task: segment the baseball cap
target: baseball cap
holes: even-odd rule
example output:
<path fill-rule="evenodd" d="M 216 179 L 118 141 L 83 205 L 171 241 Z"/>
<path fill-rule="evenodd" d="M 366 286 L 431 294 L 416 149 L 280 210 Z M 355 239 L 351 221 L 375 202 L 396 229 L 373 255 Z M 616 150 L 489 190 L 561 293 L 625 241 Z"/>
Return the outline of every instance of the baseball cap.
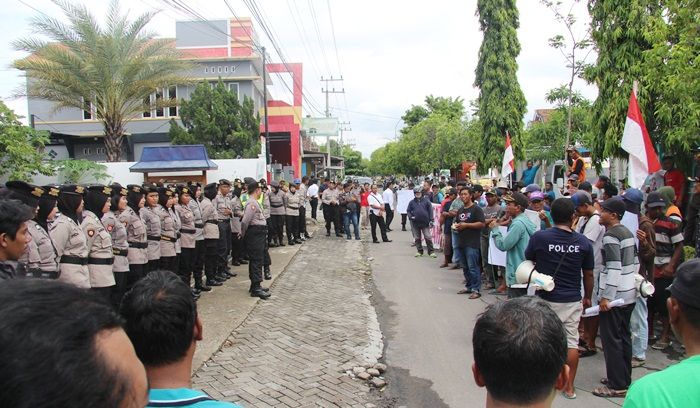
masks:
<path fill-rule="evenodd" d="M 529 203 L 527 198 L 524 194 L 517 192 L 512 193 L 512 194 L 504 196 L 503 199 L 506 203 L 510 202 L 514 202 L 515 203 L 519 206 L 523 208 L 527 208 L 529 205 Z"/>
<path fill-rule="evenodd" d="M 694 258 L 681 264 L 676 270 L 676 275 L 672 284 L 667 288 L 673 297 L 683 304 L 696 308 L 700 308 L 700 258 Z"/>
<path fill-rule="evenodd" d="M 583 182 L 579 184 L 579 190 L 583 190 L 587 192 L 592 192 L 592 186 L 590 182 L 586 181 Z"/>
<path fill-rule="evenodd" d="M 483 193 L 486 195 L 496 195 L 496 192 L 494 190 L 490 189 L 486 191 Z"/>
<path fill-rule="evenodd" d="M 530 184 L 528 185 L 522 189 L 521 188 L 521 193 L 531 193 L 537 191 L 541 191 L 541 189 L 539 185 L 535 184 Z"/>
<path fill-rule="evenodd" d="M 576 174 L 571 174 L 568 178 L 568 180 L 578 181 L 579 180 L 579 176 Z"/>
<path fill-rule="evenodd" d="M 582 205 L 590 205 L 593 203 L 589 194 L 583 191 L 578 191 L 571 196 L 571 199 L 575 207 L 578 207 Z"/>
<path fill-rule="evenodd" d="M 621 198 L 617 197 L 613 197 L 604 201 L 601 205 L 603 209 L 613 213 L 617 214 L 620 220 L 626 211 L 626 207 L 623 202 Z"/>
<path fill-rule="evenodd" d="M 665 207 L 666 205 L 666 201 L 663 196 L 663 195 L 657 192 L 651 192 L 647 197 L 647 207 L 653 208 L 654 207 Z"/>
<path fill-rule="evenodd" d="M 279 182 L 275 180 L 271 181 L 269 185 L 272 187 L 277 188 L 279 187 Z"/>
<path fill-rule="evenodd" d="M 529 197 L 530 202 L 539 201 L 543 201 L 544 199 L 544 194 L 540 191 L 534 191 L 536 192 L 532 192 Z"/>
<path fill-rule="evenodd" d="M 448 191 L 448 195 L 457 195 L 457 189 L 455 188 L 450 188 Z"/>
<path fill-rule="evenodd" d="M 470 191 L 473 192 L 479 192 L 483 193 L 484 190 L 482 185 L 478 184 L 475 184 L 471 186 Z"/>
<path fill-rule="evenodd" d="M 637 204 L 641 204 L 642 203 L 644 199 L 643 194 L 639 189 L 634 188 L 630 188 L 625 191 L 625 192 L 623 196 L 622 196 L 624 200 Z"/>

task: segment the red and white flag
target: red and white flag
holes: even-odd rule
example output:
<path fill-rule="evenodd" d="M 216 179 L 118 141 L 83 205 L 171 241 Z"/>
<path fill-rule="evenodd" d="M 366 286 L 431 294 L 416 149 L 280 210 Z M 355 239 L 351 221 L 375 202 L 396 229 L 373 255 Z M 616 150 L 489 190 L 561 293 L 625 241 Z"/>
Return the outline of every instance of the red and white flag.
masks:
<path fill-rule="evenodd" d="M 656 172 L 661 168 L 658 157 L 655 151 L 643 119 L 634 91 L 630 95 L 629 106 L 625 126 L 621 143 L 621 148 L 629 153 L 628 166 L 628 184 L 634 188 L 641 188 L 649 174 Z"/>
<path fill-rule="evenodd" d="M 506 178 L 510 174 L 514 172 L 514 156 L 510 138 L 508 131 L 506 131 L 506 141 L 504 154 L 501 173 L 502 178 Z"/>

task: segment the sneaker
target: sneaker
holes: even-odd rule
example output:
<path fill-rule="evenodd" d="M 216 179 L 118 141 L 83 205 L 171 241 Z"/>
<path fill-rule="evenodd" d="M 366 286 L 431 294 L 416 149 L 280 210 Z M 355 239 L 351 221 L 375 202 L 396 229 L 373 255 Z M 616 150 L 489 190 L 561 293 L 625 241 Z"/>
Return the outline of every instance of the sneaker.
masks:
<path fill-rule="evenodd" d="M 418 252 L 413 256 L 416 257 L 422 257 L 423 255 L 423 253 L 419 252 Z"/>
<path fill-rule="evenodd" d="M 435 253 L 431 253 L 430 252 L 429 257 L 433 258 L 437 258 L 437 255 Z"/>

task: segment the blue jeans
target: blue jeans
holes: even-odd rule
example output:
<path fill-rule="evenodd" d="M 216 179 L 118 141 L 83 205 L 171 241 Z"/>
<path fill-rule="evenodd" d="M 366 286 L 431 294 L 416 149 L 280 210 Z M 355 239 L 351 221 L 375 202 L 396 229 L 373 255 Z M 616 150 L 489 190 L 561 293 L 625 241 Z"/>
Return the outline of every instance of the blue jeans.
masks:
<path fill-rule="evenodd" d="M 630 324 L 630 328 L 632 340 L 632 356 L 642 360 L 646 358 L 646 352 L 648 344 L 648 322 L 647 318 L 648 314 L 646 299 L 637 296 L 636 305 L 632 313 Z"/>
<path fill-rule="evenodd" d="M 457 247 L 458 243 L 458 234 L 453 231 L 451 231 L 452 245 L 453 252 L 452 261 L 454 264 L 458 264 L 462 261 L 461 260 L 459 253 L 458 254 L 459 248 Z"/>
<path fill-rule="evenodd" d="M 343 213 L 343 224 L 347 239 L 351 239 L 351 235 L 349 227 L 350 223 L 352 223 L 354 230 L 355 237 L 358 241 L 360 239 L 359 230 L 359 226 L 358 215 L 356 211 L 347 212 L 347 211 Z"/>
<path fill-rule="evenodd" d="M 467 281 L 466 288 L 476 292 L 480 292 L 481 286 L 480 248 L 465 247 L 461 248 L 456 248 L 459 260 L 462 264 L 464 279 Z"/>

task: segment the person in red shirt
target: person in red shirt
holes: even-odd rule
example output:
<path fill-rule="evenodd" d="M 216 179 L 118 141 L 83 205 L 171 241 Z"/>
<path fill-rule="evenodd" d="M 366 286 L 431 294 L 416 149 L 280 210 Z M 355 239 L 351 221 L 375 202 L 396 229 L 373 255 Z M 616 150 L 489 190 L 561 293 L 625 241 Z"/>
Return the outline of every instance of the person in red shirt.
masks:
<path fill-rule="evenodd" d="M 674 157 L 671 155 L 665 155 L 662 162 L 662 167 L 665 171 L 664 178 L 664 185 L 673 187 L 676 198 L 675 204 L 682 208 L 685 197 L 685 188 L 686 178 L 683 172 L 674 166 Z"/>
<path fill-rule="evenodd" d="M 361 215 L 361 229 L 366 230 L 369 225 L 369 208 L 368 197 L 371 192 L 369 183 L 365 183 L 362 188 L 360 193 Z"/>

